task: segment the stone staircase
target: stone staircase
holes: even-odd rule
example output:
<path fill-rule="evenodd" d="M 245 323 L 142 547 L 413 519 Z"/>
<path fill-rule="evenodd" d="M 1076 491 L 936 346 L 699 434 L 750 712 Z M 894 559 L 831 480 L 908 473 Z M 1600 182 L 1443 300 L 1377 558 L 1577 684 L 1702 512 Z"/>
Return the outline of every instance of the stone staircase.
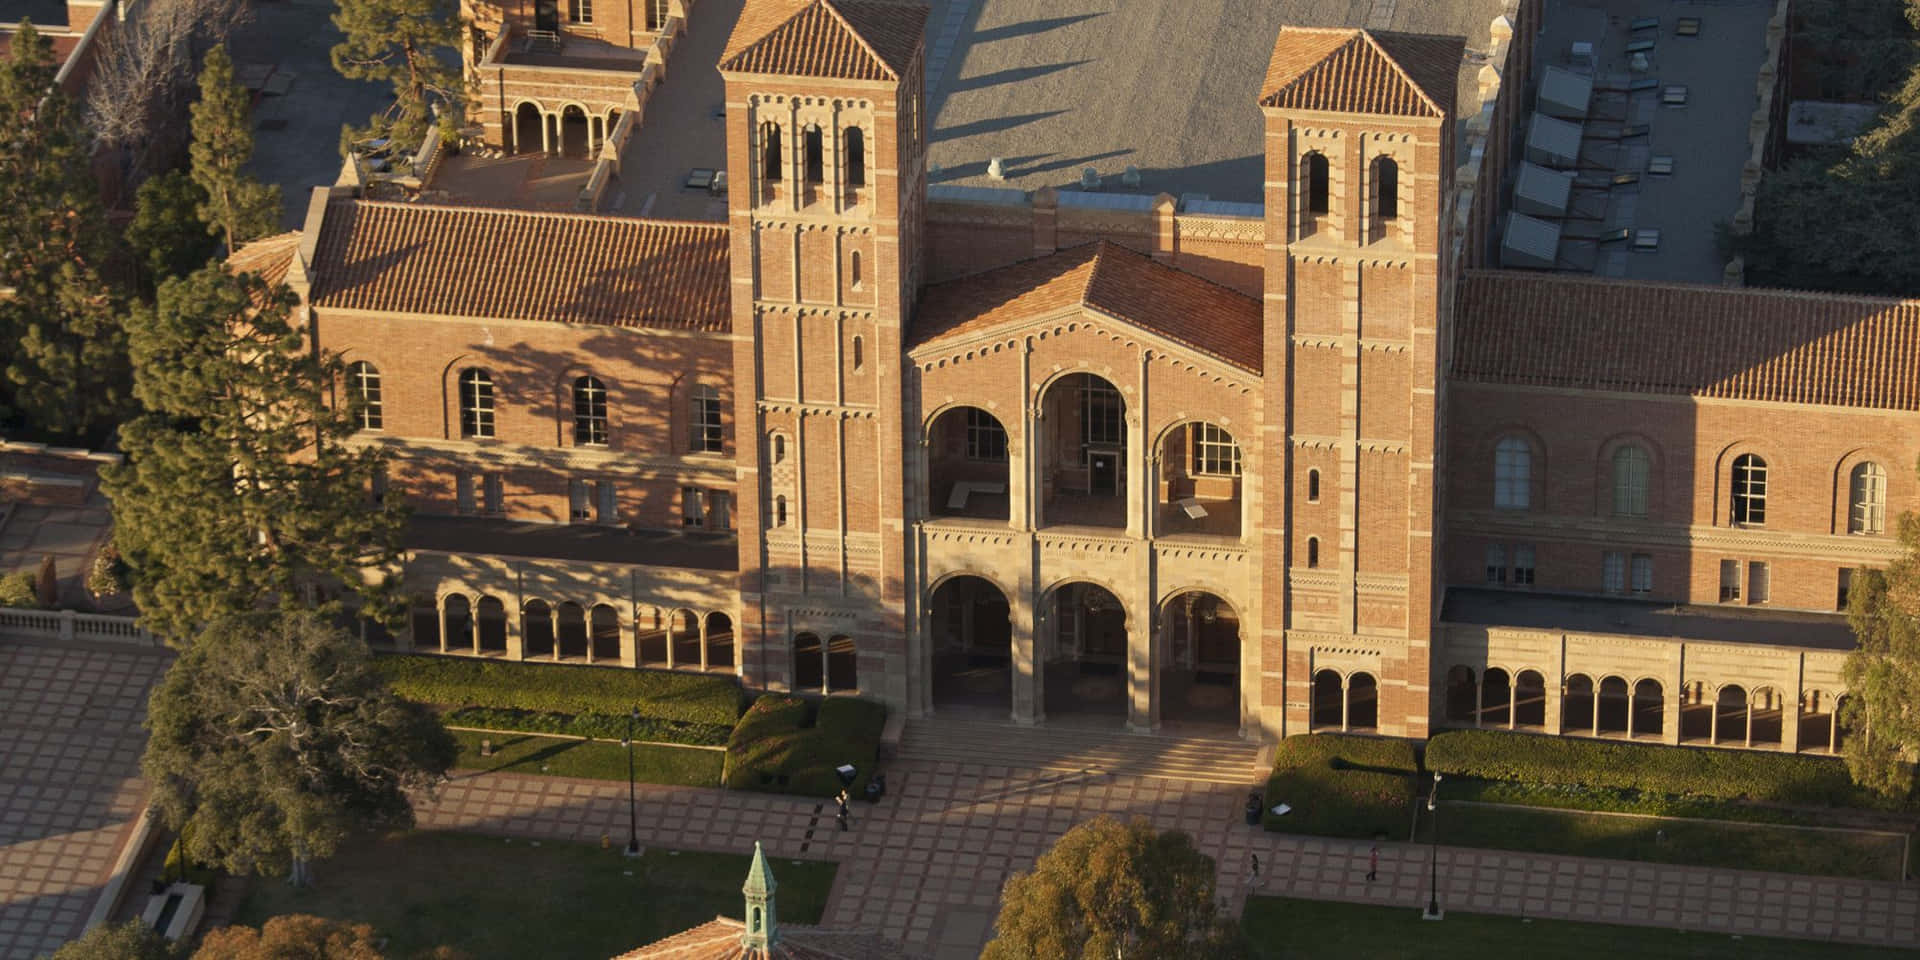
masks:
<path fill-rule="evenodd" d="M 1196 735 L 1167 734 L 1135 735 L 1118 728 L 1116 719 L 1094 724 L 1053 719 L 1032 728 L 980 717 L 942 715 L 907 723 L 895 755 L 902 760 L 943 761 L 1049 771 L 1085 772 L 1252 786 L 1266 775 L 1257 765 L 1258 746 L 1231 736 L 1232 730 Z"/>

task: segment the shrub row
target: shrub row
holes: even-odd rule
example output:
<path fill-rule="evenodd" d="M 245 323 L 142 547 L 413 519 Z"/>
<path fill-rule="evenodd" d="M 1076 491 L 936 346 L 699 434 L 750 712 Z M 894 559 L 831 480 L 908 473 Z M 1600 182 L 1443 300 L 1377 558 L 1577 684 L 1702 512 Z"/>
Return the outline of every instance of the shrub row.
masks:
<path fill-rule="evenodd" d="M 815 705 L 801 698 L 769 693 L 758 698 L 735 727 L 727 748 L 724 783 L 727 788 L 829 797 L 842 789 L 835 768 L 842 764 L 852 763 L 859 771 L 851 792 L 858 797 L 876 768 L 886 709 L 880 703 L 849 697 L 831 697 Z"/>
<path fill-rule="evenodd" d="M 418 655 L 386 655 L 375 662 L 396 692 L 409 699 L 449 707 L 483 707 L 571 715 L 610 714 L 624 717 L 635 706 L 644 718 L 731 727 L 740 714 L 741 692 L 736 680 L 730 677 L 658 670 L 613 669 L 580 665 L 543 664 Z"/>
<path fill-rule="evenodd" d="M 31 571 L 17 571 L 0 577 L 0 607 L 21 608 L 35 608 L 39 606 L 37 577 Z"/>
<path fill-rule="evenodd" d="M 1661 745 L 1588 740 L 1486 730 L 1441 732 L 1428 742 L 1425 759 L 1427 768 L 1445 774 L 1483 779 L 1633 790 L 1651 793 L 1799 806 L 1884 808 L 1889 804 L 1853 783 L 1841 759 L 1739 750 L 1712 750 Z"/>
<path fill-rule="evenodd" d="M 1624 789 L 1457 778 L 1442 784 L 1442 801 L 1464 801 L 1503 804 L 1573 811 L 1623 813 L 1676 818 L 1722 820 L 1782 825 L 1829 826 L 1825 815 L 1772 806 L 1756 806 L 1718 798 L 1659 794 Z"/>
<path fill-rule="evenodd" d="M 1276 747 L 1275 770 L 1269 780 L 1264 802 L 1263 825 L 1270 831 L 1349 837 L 1368 837 L 1380 834 L 1394 835 L 1408 827 L 1415 789 L 1414 780 L 1418 767 L 1412 743 L 1404 740 L 1331 734 L 1304 734 L 1286 738 Z M 1293 809 L 1284 816 L 1275 816 L 1271 809 L 1282 802 Z"/>
<path fill-rule="evenodd" d="M 557 734 L 617 742 L 627 736 L 630 728 L 635 740 L 698 746 L 725 746 L 732 732 L 732 726 L 657 719 L 644 716 L 630 725 L 626 714 L 568 714 L 487 707 L 460 707 L 443 712 L 441 719 L 446 725 L 504 731 Z"/>

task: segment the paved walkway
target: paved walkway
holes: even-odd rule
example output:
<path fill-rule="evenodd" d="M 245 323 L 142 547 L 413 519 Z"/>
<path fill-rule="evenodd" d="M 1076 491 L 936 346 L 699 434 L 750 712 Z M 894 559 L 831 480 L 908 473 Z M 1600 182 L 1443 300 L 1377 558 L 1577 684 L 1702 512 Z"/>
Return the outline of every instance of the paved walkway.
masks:
<path fill-rule="evenodd" d="M 1383 842 L 1378 883 L 1364 882 L 1369 843 L 1264 833 L 1241 822 L 1244 787 L 1138 777 L 1021 771 L 1007 767 L 905 758 L 888 766 L 889 797 L 877 807 L 856 803 L 851 833 L 836 831 L 832 805 L 799 798 L 691 788 L 640 787 L 641 844 L 741 852 L 760 839 L 773 855 L 836 860 L 842 864 L 826 923 L 875 930 L 939 960 L 976 957 L 990 930 L 1001 885 L 1069 827 L 1101 813 L 1146 817 L 1159 826 L 1185 829 L 1220 865 L 1220 894 L 1231 905 L 1245 897 L 1251 854 L 1262 860 L 1258 893 L 1391 904 L 1415 910 L 1425 903 L 1428 847 Z M 1920 888 L 1901 885 L 1442 847 L 1440 853 L 1442 904 L 1446 909 L 1908 946 L 1920 941 Z M 623 840 L 627 819 L 625 784 L 493 773 L 460 776 L 420 810 L 422 826 L 597 842 L 603 831 Z"/>

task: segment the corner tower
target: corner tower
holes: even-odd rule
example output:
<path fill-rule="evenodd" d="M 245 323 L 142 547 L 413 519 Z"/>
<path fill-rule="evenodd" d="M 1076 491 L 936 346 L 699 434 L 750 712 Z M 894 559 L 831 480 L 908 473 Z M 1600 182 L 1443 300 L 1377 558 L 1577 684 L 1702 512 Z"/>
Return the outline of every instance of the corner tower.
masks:
<path fill-rule="evenodd" d="M 923 79 L 925 6 L 888 0 L 749 0 L 719 62 L 725 84 L 735 372 L 743 679 L 750 685 L 810 692 L 862 692 L 904 709 L 906 689 L 902 424 L 903 334 L 921 277 L 925 170 Z"/>
<path fill-rule="evenodd" d="M 1347 729 L 1417 737 L 1427 736 L 1430 647 L 1438 612 L 1435 534 L 1439 386 L 1451 269 L 1442 241 L 1450 217 L 1449 180 L 1454 161 L 1452 109 L 1463 39 L 1348 29 L 1282 29 L 1260 97 L 1265 120 L 1267 442 L 1284 453 L 1286 482 L 1267 486 L 1265 557 L 1285 559 L 1268 563 L 1262 593 L 1278 600 L 1262 634 L 1267 656 L 1265 703 L 1286 705 L 1263 718 L 1270 734 Z"/>

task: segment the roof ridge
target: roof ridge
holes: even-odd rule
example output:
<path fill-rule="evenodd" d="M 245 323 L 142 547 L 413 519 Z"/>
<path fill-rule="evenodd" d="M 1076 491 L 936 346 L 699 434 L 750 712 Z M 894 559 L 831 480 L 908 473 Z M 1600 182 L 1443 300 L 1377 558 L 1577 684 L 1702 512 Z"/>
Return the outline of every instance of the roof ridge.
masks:
<path fill-rule="evenodd" d="M 1358 28 L 1358 32 L 1377 53 L 1385 58 L 1402 79 L 1413 89 L 1423 102 L 1438 115 L 1443 115 L 1447 112 L 1441 109 L 1420 83 L 1415 81 L 1404 65 L 1383 46 L 1374 32 L 1366 28 Z M 1401 34 L 1391 31 L 1383 31 L 1385 35 L 1399 35 L 1416 36 L 1408 34 Z"/>
<path fill-rule="evenodd" d="M 889 78 L 896 81 L 900 79 L 899 74 L 872 45 L 861 30 L 854 26 L 839 8 L 835 0 L 813 0 L 813 2 L 824 6 L 853 36 L 863 50 L 878 63 Z"/>
<path fill-rule="evenodd" d="M 1731 294 L 1746 293 L 1820 300 L 1830 302 L 1839 300 L 1874 303 L 1920 306 L 1920 295 L 1904 296 L 1821 290 L 1814 288 L 1761 286 L 1731 286 L 1717 283 L 1625 278 L 1553 271 L 1544 272 L 1502 268 L 1475 268 L 1464 271 L 1463 278 L 1486 277 L 1497 279 L 1522 279 L 1599 286 L 1688 291 L 1715 291 Z"/>

